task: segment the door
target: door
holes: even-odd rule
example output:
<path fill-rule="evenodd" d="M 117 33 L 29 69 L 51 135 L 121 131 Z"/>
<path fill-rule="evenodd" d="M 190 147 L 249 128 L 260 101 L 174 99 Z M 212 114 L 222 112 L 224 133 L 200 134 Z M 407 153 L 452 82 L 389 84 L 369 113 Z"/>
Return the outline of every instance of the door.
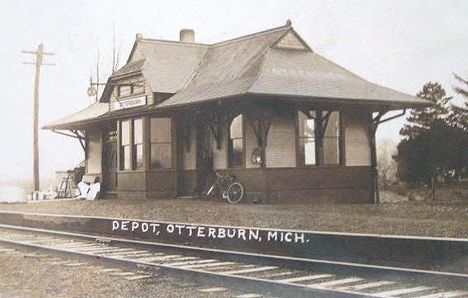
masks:
<path fill-rule="evenodd" d="M 197 139 L 196 166 L 196 185 L 195 192 L 199 194 L 204 191 L 205 191 L 208 185 L 210 176 L 213 170 L 213 141 L 209 119 L 199 119 L 197 122 Z"/>
<path fill-rule="evenodd" d="M 104 131 L 103 142 L 103 177 L 102 186 L 105 191 L 115 191 L 117 188 L 117 131 L 116 122 L 108 126 Z"/>

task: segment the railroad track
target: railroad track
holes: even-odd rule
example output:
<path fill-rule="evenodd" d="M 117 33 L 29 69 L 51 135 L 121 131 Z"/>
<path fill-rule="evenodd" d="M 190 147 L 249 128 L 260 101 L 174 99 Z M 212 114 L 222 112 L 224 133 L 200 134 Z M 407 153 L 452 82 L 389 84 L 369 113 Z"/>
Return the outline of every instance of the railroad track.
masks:
<path fill-rule="evenodd" d="M 415 297 L 422 298 L 445 297 L 468 297 L 468 274 L 401 268 L 297 258 L 202 248 L 115 238 L 102 238 L 90 235 L 0 224 L 0 243 L 22 246 L 55 253 L 75 255 L 83 257 L 96 258 L 122 264 L 144 266 L 150 270 L 180 272 L 188 274 L 241 282 L 243 287 L 270 289 L 291 297 L 305 296 L 334 297 Z"/>

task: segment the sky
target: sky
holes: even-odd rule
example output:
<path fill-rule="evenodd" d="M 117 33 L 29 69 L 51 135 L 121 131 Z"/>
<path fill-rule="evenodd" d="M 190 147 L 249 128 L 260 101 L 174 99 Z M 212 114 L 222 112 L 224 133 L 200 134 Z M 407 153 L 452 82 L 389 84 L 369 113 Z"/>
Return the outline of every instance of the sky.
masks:
<path fill-rule="evenodd" d="M 100 52 L 100 80 L 104 81 L 111 71 L 114 35 L 120 55 L 120 67 L 124 63 L 134 42 L 136 33 L 142 33 L 144 37 L 177 40 L 180 28 L 193 28 L 197 42 L 211 43 L 283 25 L 290 18 L 295 29 L 315 51 L 370 81 L 413 95 L 428 81 L 440 82 L 449 95 L 453 95 L 452 86 L 456 84 L 452 72 L 468 78 L 468 1 L 294 1 L 290 0 L 242 1 L 155 1 L 42 1 L 0 0 L 0 35 L 2 42 L 0 49 L 0 87 L 2 91 L 0 102 L 0 180 L 32 178 L 32 130 L 34 66 L 22 63 L 34 60 L 31 55 L 22 54 L 21 50 L 35 50 L 41 41 L 46 51 L 56 53 L 44 59 L 55 66 L 42 66 L 40 88 L 40 126 L 77 111 L 94 102 L 87 95 L 90 75 L 96 78 L 97 53 Z M 52 178 L 55 171 L 72 168 L 84 158 L 78 140 L 40 130 L 40 165 L 42 178 Z M 404 117 L 382 125 L 378 131 L 377 140 L 389 139 L 399 142 L 398 131 L 404 123 Z"/>

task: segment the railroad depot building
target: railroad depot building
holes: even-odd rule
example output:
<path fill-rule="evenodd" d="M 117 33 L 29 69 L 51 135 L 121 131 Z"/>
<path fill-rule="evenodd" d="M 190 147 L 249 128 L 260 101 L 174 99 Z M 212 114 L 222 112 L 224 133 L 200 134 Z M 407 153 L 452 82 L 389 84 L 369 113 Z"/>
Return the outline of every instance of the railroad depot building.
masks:
<path fill-rule="evenodd" d="M 426 106 L 426 101 L 370 82 L 317 54 L 299 35 L 288 21 L 284 26 L 213 44 L 194 43 L 194 31 L 185 29 L 180 32 L 180 41 L 148 39 L 138 34 L 126 64 L 110 76 L 99 101 L 76 113 L 49 124 L 44 127 L 59 132 L 72 133 L 81 140 L 85 149 L 86 175 L 99 177 L 105 195 L 121 197 L 171 198 L 179 196 L 190 196 L 205 175 L 199 173 L 206 167 L 233 174 L 245 187 L 247 198 L 262 197 L 266 203 L 317 202 L 375 202 L 375 129 L 387 111 Z"/>

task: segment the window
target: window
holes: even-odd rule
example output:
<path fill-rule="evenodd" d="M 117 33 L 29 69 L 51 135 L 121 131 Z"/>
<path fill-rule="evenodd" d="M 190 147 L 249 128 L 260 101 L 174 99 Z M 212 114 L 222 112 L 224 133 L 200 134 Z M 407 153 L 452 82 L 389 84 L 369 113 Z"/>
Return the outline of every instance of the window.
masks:
<path fill-rule="evenodd" d="M 131 86 L 129 85 L 122 85 L 118 87 L 118 97 L 123 97 L 131 95 Z"/>
<path fill-rule="evenodd" d="M 315 120 L 306 116 L 303 112 L 299 112 L 298 116 L 299 124 L 299 132 L 298 136 L 299 140 L 299 151 L 300 159 L 304 165 L 316 165 L 316 152 L 315 129 Z"/>
<path fill-rule="evenodd" d="M 144 93 L 144 82 L 135 82 L 133 83 L 127 83 L 130 85 L 120 85 L 118 88 L 118 97 L 126 97 L 126 96 L 142 94 Z"/>
<path fill-rule="evenodd" d="M 132 86 L 132 94 L 136 94 L 135 95 L 144 93 L 144 87 L 143 82 L 138 82 L 133 85 Z"/>
<path fill-rule="evenodd" d="M 335 111 L 330 114 L 324 136 L 323 144 L 324 148 L 324 164 L 329 165 L 335 165 L 340 164 L 340 116 L 339 112 Z M 323 113 L 326 114 L 326 112 Z"/>
<path fill-rule="evenodd" d="M 229 128 L 228 151 L 228 161 L 229 167 L 239 167 L 243 166 L 244 162 L 244 155 L 243 124 L 243 119 L 242 114 L 233 119 Z"/>
<path fill-rule="evenodd" d="M 143 119 L 135 119 L 133 120 L 126 120 L 121 122 L 121 149 L 120 168 L 123 170 L 141 169 L 144 168 L 143 149 Z"/>
<path fill-rule="evenodd" d="M 130 120 L 126 120 L 121 122 L 121 169 L 124 170 L 130 170 L 131 168 L 131 151 L 130 134 L 131 124 Z"/>
<path fill-rule="evenodd" d="M 143 120 L 141 119 L 136 119 L 134 120 L 133 121 L 133 164 L 135 169 L 140 169 L 144 168 L 143 151 Z"/>
<path fill-rule="evenodd" d="M 172 168 L 172 154 L 171 131 L 171 118 L 151 118 L 151 159 L 151 169 L 159 169 Z"/>

